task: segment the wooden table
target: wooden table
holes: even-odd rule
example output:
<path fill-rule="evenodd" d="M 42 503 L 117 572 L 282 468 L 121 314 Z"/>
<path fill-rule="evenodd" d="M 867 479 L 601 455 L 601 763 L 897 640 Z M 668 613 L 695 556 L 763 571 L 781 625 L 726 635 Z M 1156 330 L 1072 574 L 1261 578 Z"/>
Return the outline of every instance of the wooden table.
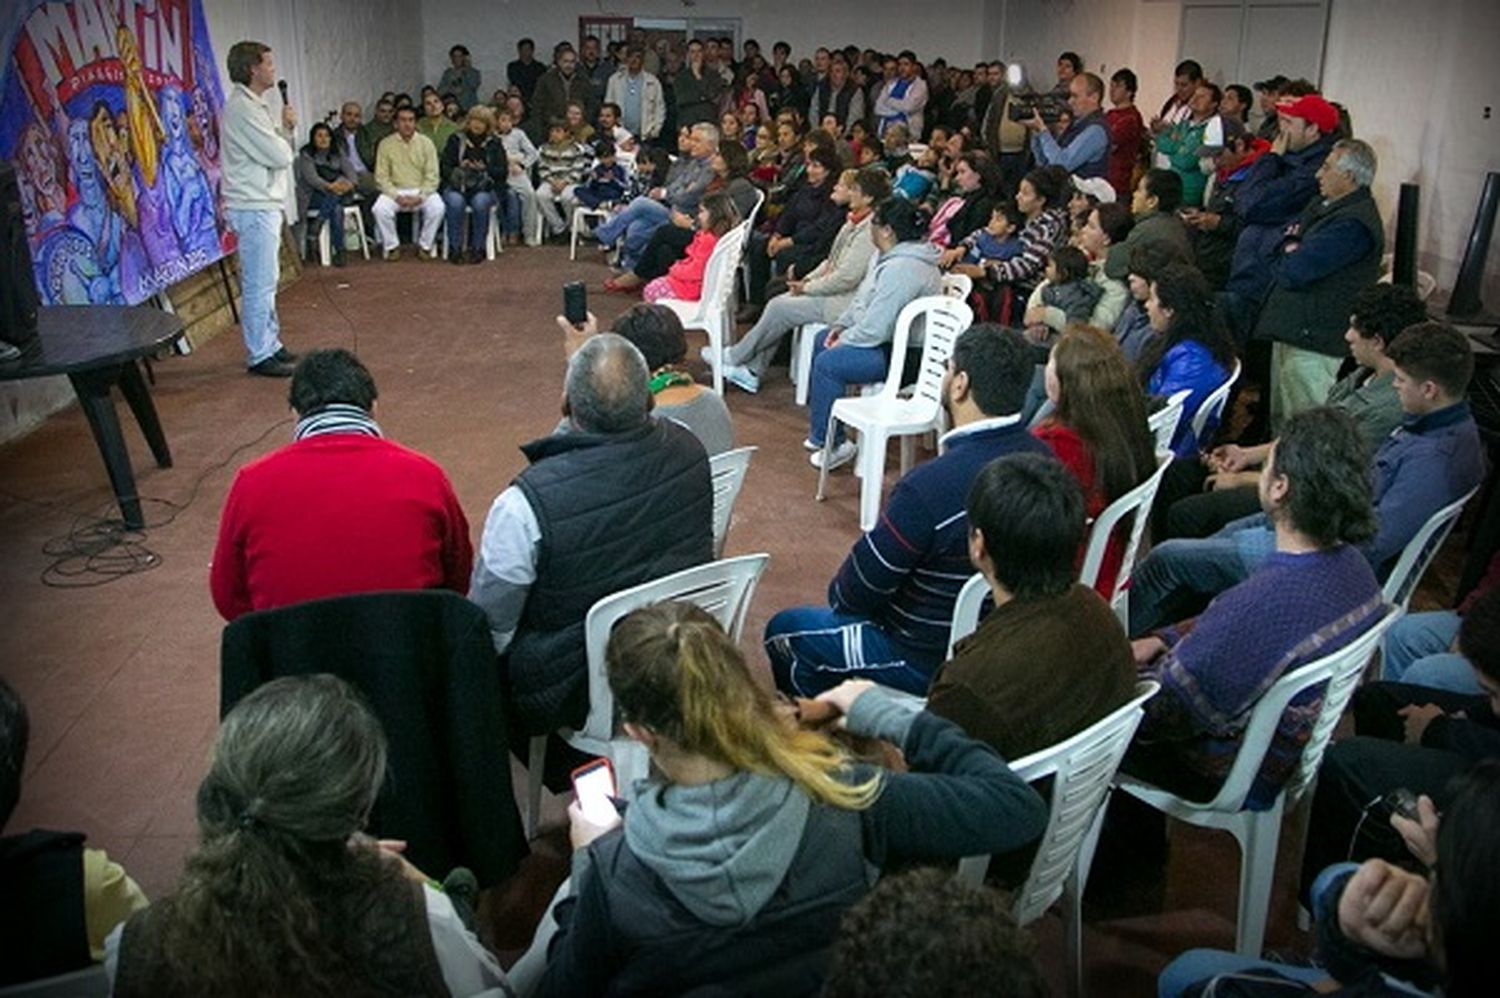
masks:
<path fill-rule="evenodd" d="M 117 385 L 135 417 L 159 467 L 167 468 L 173 460 L 138 362 L 181 340 L 185 327 L 177 317 L 159 309 L 141 306 L 57 306 L 41 308 L 38 319 L 38 336 L 17 359 L 0 364 L 0 381 L 19 380 L 60 374 L 69 377 L 97 443 L 126 527 L 139 530 L 145 525 L 134 476 L 111 391 Z"/>

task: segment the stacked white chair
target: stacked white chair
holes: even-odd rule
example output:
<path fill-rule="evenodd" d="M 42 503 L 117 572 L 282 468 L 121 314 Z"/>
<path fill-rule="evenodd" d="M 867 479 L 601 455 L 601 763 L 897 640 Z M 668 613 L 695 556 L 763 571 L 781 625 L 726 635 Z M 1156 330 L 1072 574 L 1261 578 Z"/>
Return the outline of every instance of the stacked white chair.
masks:
<path fill-rule="evenodd" d="M 1189 801 L 1125 773 L 1116 778 L 1117 787 L 1170 816 L 1201 827 L 1228 830 L 1241 848 L 1236 952 L 1259 959 L 1262 949 L 1283 813 L 1310 793 L 1323 753 L 1373 651 L 1399 613 L 1389 606 L 1382 617 L 1356 640 L 1327 656 L 1283 675 L 1253 706 L 1236 757 L 1220 791 L 1207 803 Z M 1246 810 L 1245 802 L 1287 705 L 1301 692 L 1326 683 L 1321 705 L 1294 773 L 1267 810 Z"/>
<path fill-rule="evenodd" d="M 955 298 L 939 295 L 916 299 L 904 306 L 896 322 L 887 377 L 878 395 L 837 399 L 831 410 L 826 432 L 817 493 L 817 500 L 825 499 L 829 459 L 839 422 L 860 433 L 856 473 L 861 477 L 860 525 L 863 530 L 872 529 L 878 518 L 883 485 L 886 445 L 889 438 L 928 432 L 936 428 L 942 409 L 942 385 L 955 339 L 972 323 L 972 312 L 966 304 Z M 916 382 L 909 398 L 901 395 L 903 368 L 912 325 L 920 316 L 923 320 L 923 348 Z"/>
<path fill-rule="evenodd" d="M 631 797 L 635 782 L 648 776 L 649 758 L 644 748 L 634 741 L 616 733 L 614 699 L 607 677 L 605 653 L 613 625 L 633 610 L 657 601 L 676 600 L 694 603 L 715 617 L 732 640 L 738 641 L 755 587 L 769 560 L 768 554 L 753 554 L 697 566 L 608 596 L 593 604 L 584 620 L 590 709 L 583 725 L 578 731 L 565 730 L 557 732 L 568 744 L 587 754 L 609 757 L 615 769 L 621 797 Z M 534 835 L 539 814 L 548 736 L 535 736 L 529 741 L 527 835 Z"/>

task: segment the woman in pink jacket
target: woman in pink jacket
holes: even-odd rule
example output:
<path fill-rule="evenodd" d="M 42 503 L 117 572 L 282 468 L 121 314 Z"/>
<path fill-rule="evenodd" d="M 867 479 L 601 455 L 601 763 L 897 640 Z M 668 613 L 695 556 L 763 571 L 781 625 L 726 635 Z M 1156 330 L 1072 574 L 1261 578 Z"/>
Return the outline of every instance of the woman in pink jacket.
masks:
<path fill-rule="evenodd" d="M 704 277 L 709 259 L 719 239 L 740 222 L 740 215 L 728 193 L 721 191 L 705 195 L 700 206 L 697 221 L 698 229 L 684 256 L 670 267 L 667 274 L 646 284 L 642 291 L 643 300 L 650 303 L 667 298 L 688 301 L 697 301 L 702 297 Z"/>

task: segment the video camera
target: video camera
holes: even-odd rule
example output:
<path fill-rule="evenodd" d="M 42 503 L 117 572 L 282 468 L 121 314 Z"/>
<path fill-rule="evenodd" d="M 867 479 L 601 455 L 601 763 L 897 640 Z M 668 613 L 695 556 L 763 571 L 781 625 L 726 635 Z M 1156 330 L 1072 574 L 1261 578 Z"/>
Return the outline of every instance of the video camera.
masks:
<path fill-rule="evenodd" d="M 1066 99 L 1053 92 L 1036 93 L 1027 82 L 1024 66 L 1019 63 L 1013 63 L 1007 68 L 1006 77 L 1011 94 L 1008 109 L 1008 117 L 1015 122 L 1024 122 L 1039 114 L 1046 125 L 1052 125 L 1072 113 Z"/>

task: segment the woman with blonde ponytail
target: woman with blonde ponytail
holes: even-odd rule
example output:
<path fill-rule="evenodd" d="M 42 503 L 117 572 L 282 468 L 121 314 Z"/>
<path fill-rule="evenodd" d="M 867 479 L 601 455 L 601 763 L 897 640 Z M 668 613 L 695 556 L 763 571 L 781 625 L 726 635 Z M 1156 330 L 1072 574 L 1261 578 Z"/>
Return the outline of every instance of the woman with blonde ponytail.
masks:
<path fill-rule="evenodd" d="M 106 940 L 106 966 L 115 996 L 165 998 L 193 995 L 407 996 L 499 994 L 507 985 L 498 963 L 463 925 L 447 897 L 399 856 L 399 843 L 377 842 L 361 834 L 386 772 L 386 739 L 376 719 L 351 687 L 331 675 L 285 677 L 265 684 L 237 704 L 223 721 L 196 801 L 201 840 L 173 894 L 136 914 Z"/>
<path fill-rule="evenodd" d="M 904 704 L 868 682 L 847 682 L 819 697 L 839 710 L 851 733 L 885 739 L 903 750 L 911 773 L 894 773 L 858 763 L 826 735 L 803 729 L 777 711 L 766 687 L 754 680 L 739 650 L 709 614 L 688 603 L 664 602 L 636 610 L 615 626 L 607 651 L 609 680 L 626 733 L 649 750 L 658 775 L 639 785 L 622 819 L 601 827 L 586 820 L 576 802 L 569 810 L 574 853 L 571 892 L 553 911 L 558 923 L 542 991 L 550 995 L 675 994 L 714 984 L 745 993 L 808 993 L 818 988 L 823 961 L 843 912 L 868 890 L 884 866 L 1014 850 L 1037 838 L 1046 823 L 1045 803 L 989 747 L 968 738 L 953 724 Z"/>

